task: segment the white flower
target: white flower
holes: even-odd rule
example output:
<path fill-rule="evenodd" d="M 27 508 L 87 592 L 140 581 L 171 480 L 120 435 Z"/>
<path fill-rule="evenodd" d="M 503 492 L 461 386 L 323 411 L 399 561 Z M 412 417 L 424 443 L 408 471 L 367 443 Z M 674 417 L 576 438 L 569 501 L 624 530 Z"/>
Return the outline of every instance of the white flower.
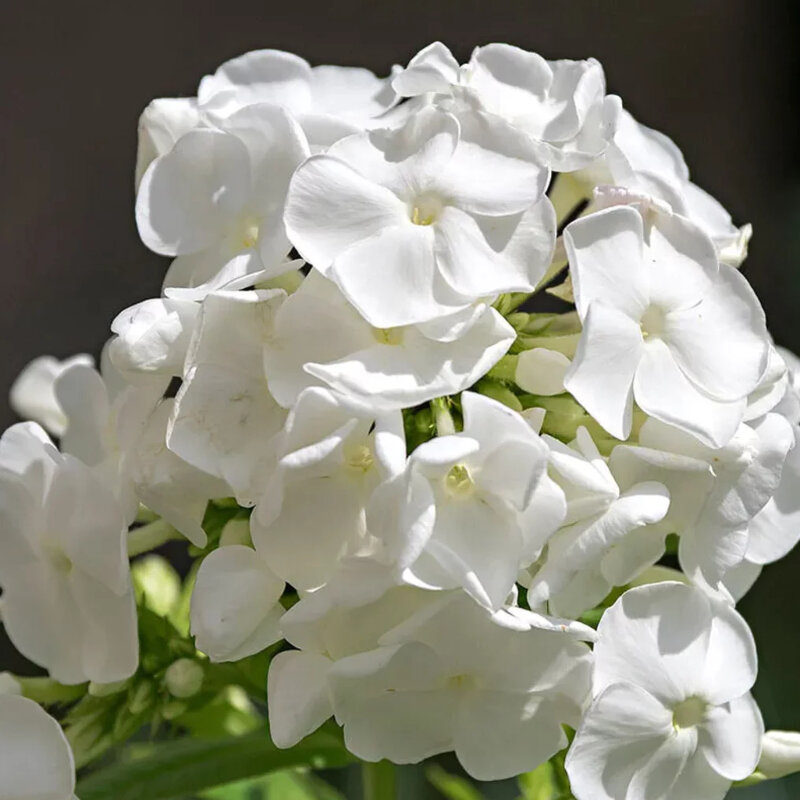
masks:
<path fill-rule="evenodd" d="M 800 733 L 792 731 L 769 730 L 765 733 L 762 739 L 762 752 L 758 767 L 758 771 L 770 779 L 776 779 L 800 771 Z"/>
<path fill-rule="evenodd" d="M 514 586 L 519 569 L 533 561 L 552 532 L 561 524 L 564 516 L 564 495 L 546 476 L 548 449 L 520 414 L 482 395 L 464 391 L 461 398 L 464 420 L 463 433 L 436 437 L 414 449 L 403 472 L 381 486 L 375 493 L 368 509 L 368 529 L 380 539 L 405 581 L 428 588 L 447 589 L 460 586 L 480 603 L 495 610 L 503 605 Z"/>
<path fill-rule="evenodd" d="M 207 538 L 201 526 L 208 499 L 227 495 L 229 491 L 224 482 L 190 465 L 166 448 L 166 434 L 175 401 L 161 399 L 170 374 L 145 373 L 136 384 L 126 384 L 107 356 L 115 351 L 113 339 L 102 355 L 102 375 L 89 365 L 76 364 L 59 376 L 54 393 L 68 421 L 62 440 L 62 449 L 87 464 L 104 483 L 111 488 L 120 500 L 128 523 L 132 522 L 140 502 L 164 518 L 195 545 L 204 546 Z"/>
<path fill-rule="evenodd" d="M 30 362 L 21 372 L 12 386 L 9 399 L 11 407 L 22 419 L 36 422 L 43 426 L 51 435 L 59 437 L 65 432 L 67 420 L 54 392 L 56 381 L 61 374 L 75 364 L 92 365 L 93 361 L 90 355 L 80 354 L 62 361 L 50 356 L 41 356 Z"/>
<path fill-rule="evenodd" d="M 364 68 L 322 65 L 313 68 L 300 56 L 277 50 L 264 49 L 252 51 L 223 63 L 214 74 L 204 77 L 198 89 L 198 104 L 203 117 L 217 124 L 223 124 L 233 113 L 249 105 L 266 102 L 282 106 L 296 118 L 313 146 L 317 148 L 330 145 L 342 137 L 379 124 L 378 119 L 399 100 L 390 84 L 390 78 L 379 78 Z"/>
<path fill-rule="evenodd" d="M 550 260 L 554 239 L 553 209 L 543 194 L 549 174 L 537 161 L 535 149 L 526 137 L 500 120 L 476 113 L 461 118 L 429 108 L 419 111 L 400 130 L 382 130 L 345 138 L 323 155 L 311 156 L 297 171 L 290 184 L 285 221 L 289 237 L 302 256 L 339 287 L 351 303 L 374 327 L 387 328 L 429 321 L 460 311 L 478 299 L 503 292 L 531 290 L 541 278 Z"/>
<path fill-rule="evenodd" d="M 191 632 L 195 636 L 197 648 L 207 654 L 212 661 L 237 661 L 260 651 L 282 638 L 279 626 L 283 610 L 279 602 L 285 586 L 274 574 L 253 548 L 242 545 L 228 545 L 215 550 L 202 561 L 192 593 L 191 608 Z"/>
<path fill-rule="evenodd" d="M 306 595 L 281 618 L 281 629 L 287 641 L 298 649 L 278 653 L 270 663 L 267 697 L 269 706 L 270 734 L 278 747 L 291 747 L 313 731 L 333 714 L 328 686 L 328 674 L 333 664 L 340 659 L 376 648 L 382 635 L 436 600 L 439 596 L 411 587 L 393 587 L 391 573 L 374 560 L 358 558 L 343 562 L 343 567 L 325 587 Z"/>
<path fill-rule="evenodd" d="M 659 213 L 649 214 L 646 222 L 634 208 L 616 207 L 583 218 L 567 226 L 564 237 L 572 275 L 576 304 L 584 329 L 572 366 L 565 379 L 565 386 L 610 434 L 623 440 L 630 436 L 633 400 L 649 415 L 681 428 L 720 448 L 729 440 L 744 416 L 748 394 L 757 387 L 766 369 L 769 350 L 763 312 L 750 286 L 734 268 L 719 264 L 711 242 L 700 230 L 681 217 Z"/>
<path fill-rule="evenodd" d="M 371 546 L 365 518 L 367 504 L 376 485 L 402 471 L 405 461 L 405 446 L 402 417 L 398 410 L 376 416 L 372 410 L 351 405 L 343 397 L 323 388 L 311 387 L 301 394 L 289 415 L 282 440 L 278 471 L 257 506 L 251 521 L 253 540 L 257 550 L 276 573 L 299 590 L 311 590 L 327 582 L 346 555 L 355 555 Z"/>
<path fill-rule="evenodd" d="M 166 278 L 166 286 L 196 287 L 198 297 L 239 276 L 264 270 L 275 276 L 284 269 L 282 263 L 290 248 L 282 220 L 285 197 L 290 178 L 296 167 L 308 154 L 308 145 L 302 132 L 285 110 L 271 104 L 258 104 L 242 109 L 226 119 L 224 129 L 196 128 L 181 136 L 170 151 L 154 160 L 143 176 L 136 202 L 136 216 L 140 237 L 149 248 L 162 255 L 177 256 Z"/>
<path fill-rule="evenodd" d="M 36 423 L 21 423 L 8 429 L 0 440 L 0 510 L 4 535 L 0 541 L 0 582 L 3 592 L 3 622 L 10 638 L 23 655 L 47 669 L 61 683 L 110 682 L 128 678 L 138 667 L 138 643 L 135 608 L 125 545 L 127 529 L 120 506 L 112 493 L 78 459 L 59 453 L 45 433 Z"/>
<path fill-rule="evenodd" d="M 137 189 L 146 170 L 152 161 L 170 151 L 181 136 L 199 125 L 200 121 L 195 98 L 158 98 L 150 102 L 140 116 L 138 126 L 138 138 L 135 174 L 135 185 Z"/>
<path fill-rule="evenodd" d="M 109 356 L 115 368 L 127 377 L 132 377 L 130 373 L 141 372 L 179 377 L 183 375 L 185 359 L 201 307 L 199 303 L 188 300 L 167 297 L 149 299 L 125 309 L 112 321 L 111 330 L 117 336 L 108 344 Z"/>
<path fill-rule="evenodd" d="M 335 285 L 313 270 L 276 313 L 273 334 L 265 346 L 265 366 L 272 394 L 284 406 L 290 407 L 306 386 L 322 383 L 377 410 L 411 407 L 436 397 L 457 393 L 471 386 L 499 360 L 514 340 L 516 333 L 494 308 L 481 304 L 435 327 L 431 324 L 382 329 L 372 327 L 347 301 Z"/>
<path fill-rule="evenodd" d="M 621 480 L 656 480 L 668 487 L 671 499 L 669 511 L 663 522 L 664 530 L 680 534 L 679 556 L 683 570 L 694 579 L 701 578 L 714 587 L 729 570 L 741 562 L 748 552 L 750 523 L 778 489 L 785 460 L 794 443 L 794 435 L 788 422 L 778 414 L 769 414 L 759 420 L 741 425 L 725 447 L 716 449 L 706 446 L 690 435 L 655 420 L 648 420 L 639 432 L 640 447 L 619 446 L 611 453 L 610 464 Z"/>
<path fill-rule="evenodd" d="M 0 799 L 5 800 L 78 800 L 74 797 L 75 783 L 75 767 L 71 748 L 59 724 L 34 702 L 26 698 L 10 695 L 0 695 Z"/>
<path fill-rule="evenodd" d="M 663 519 L 669 507 L 669 493 L 662 483 L 646 481 L 620 486 L 586 430 L 581 427 L 571 448 L 547 436 L 542 437 L 550 449 L 551 475 L 564 491 L 567 501 L 565 524 L 549 541 L 543 564 L 534 565 L 527 597 L 532 608 L 547 600 L 551 612 L 573 618 L 601 601 L 612 587 L 626 584 L 663 554 L 666 532 L 655 524 Z"/>
<path fill-rule="evenodd" d="M 624 110 L 619 115 L 614 136 L 603 158 L 575 176 L 578 181 L 587 181 L 591 184 L 611 184 L 667 203 L 674 212 L 690 219 L 702 229 L 714 243 L 721 261 L 737 268 L 745 258 L 752 230 L 750 224 L 738 229 L 733 223 L 730 215 L 717 200 L 689 180 L 689 171 L 677 146 L 666 136 L 637 122 L 628 111 Z"/>
<path fill-rule="evenodd" d="M 504 627 L 462 593 L 455 592 L 382 637 L 380 648 L 337 660 L 327 673 L 336 720 L 343 725 L 346 747 L 363 760 L 374 761 L 386 758 L 398 764 L 413 763 L 452 749 L 467 772 L 481 781 L 507 778 L 535 768 L 567 745 L 562 725 L 577 725 L 589 684 L 592 659 L 588 648 L 568 634 L 534 628 L 522 631 Z"/>
<path fill-rule="evenodd" d="M 630 589 L 605 613 L 598 628 L 599 640 L 595 647 L 594 702 L 584 717 L 565 763 L 577 800 L 618 800 L 623 797 L 647 800 L 682 800 L 687 797 L 719 800 L 724 797 L 732 781 L 750 776 L 759 761 L 763 724 L 760 713 L 749 692 L 756 678 L 756 652 L 752 636 L 744 620 L 730 607 L 705 595 L 701 590 L 677 583 L 668 582 Z"/>
<path fill-rule="evenodd" d="M 412 97 L 427 93 L 450 94 L 504 119 L 530 136 L 538 145 L 544 162 L 560 171 L 571 171 L 587 165 L 603 153 L 614 133 L 619 105 L 619 99 L 605 95 L 605 79 L 602 67 L 595 59 L 547 61 L 537 54 L 502 43 L 494 43 L 475 48 L 467 65 L 460 66 L 446 46 L 436 41 L 414 56 L 406 69 L 394 78 L 393 85 L 398 94 Z"/>
<path fill-rule="evenodd" d="M 286 295 L 281 290 L 221 292 L 210 294 L 204 301 L 200 319 L 187 358 L 187 368 L 167 432 L 167 442 L 170 449 L 184 460 L 198 469 L 226 481 L 241 504 L 252 506 L 263 491 L 274 470 L 277 456 L 275 437 L 282 428 L 287 415 L 270 393 L 264 370 L 263 349 L 265 339 L 269 336 L 275 311 Z"/>

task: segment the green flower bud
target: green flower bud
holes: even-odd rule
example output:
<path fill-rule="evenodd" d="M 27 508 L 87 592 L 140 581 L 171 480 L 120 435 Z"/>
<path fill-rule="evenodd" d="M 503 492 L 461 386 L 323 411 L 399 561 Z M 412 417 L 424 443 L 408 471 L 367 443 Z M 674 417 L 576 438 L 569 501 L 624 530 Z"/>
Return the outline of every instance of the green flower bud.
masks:
<path fill-rule="evenodd" d="M 202 687 L 204 676 L 204 671 L 202 667 L 197 661 L 186 658 L 182 658 L 172 663 L 165 673 L 165 685 L 170 694 L 174 697 L 183 699 L 191 697 L 198 693 Z"/>

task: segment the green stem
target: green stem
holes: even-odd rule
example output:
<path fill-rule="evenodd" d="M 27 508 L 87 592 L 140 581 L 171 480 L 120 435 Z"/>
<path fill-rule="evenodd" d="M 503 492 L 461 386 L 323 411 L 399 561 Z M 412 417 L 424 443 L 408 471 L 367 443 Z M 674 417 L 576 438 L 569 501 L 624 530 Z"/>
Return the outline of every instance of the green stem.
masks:
<path fill-rule="evenodd" d="M 165 520 L 159 519 L 130 531 L 127 541 L 128 557 L 133 557 L 154 549 L 170 541 L 182 538 L 176 529 Z"/>
<path fill-rule="evenodd" d="M 375 763 L 364 762 L 362 766 L 363 800 L 396 800 L 397 796 L 394 765 L 386 760 Z"/>

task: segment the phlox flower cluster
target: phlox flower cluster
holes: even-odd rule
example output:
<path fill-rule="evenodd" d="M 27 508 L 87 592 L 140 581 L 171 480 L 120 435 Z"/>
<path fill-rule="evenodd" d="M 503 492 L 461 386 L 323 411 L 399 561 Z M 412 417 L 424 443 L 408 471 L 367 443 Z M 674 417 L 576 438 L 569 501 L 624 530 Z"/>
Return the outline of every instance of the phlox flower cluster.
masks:
<path fill-rule="evenodd" d="M 593 59 L 552 61 L 503 43 L 477 47 L 465 65 L 436 42 L 382 79 L 359 67 L 312 66 L 293 54 L 263 49 L 232 59 L 201 80 L 196 97 L 153 100 L 140 117 L 135 219 L 144 245 L 171 260 L 160 297 L 139 301 L 116 316 L 102 358 L 36 359 L 12 387 L 12 403 L 24 419 L 0 439 L 0 579 L 3 625 L 16 647 L 64 688 L 88 684 L 93 703 L 133 685 L 160 657 L 171 661 L 158 685 L 170 703 L 158 707 L 139 689 L 127 703 L 178 727 L 209 668 L 270 656 L 266 694 L 271 738 L 286 749 L 335 719 L 350 753 L 363 760 L 408 764 L 451 750 L 474 779 L 495 780 L 528 773 L 561 753 L 576 800 L 717 800 L 738 780 L 789 773 L 798 751 L 791 734 L 768 734 L 750 691 L 758 673 L 754 639 L 735 607 L 765 565 L 785 556 L 800 538 L 800 361 L 771 342 L 760 303 L 740 270 L 751 233 L 694 183 L 675 143 L 637 121 L 607 89 L 601 65 Z M 75 790 L 74 764 L 88 764 L 83 727 L 66 717 L 67 736 L 26 694 L 26 683 L 9 677 L 0 697 L 0 796 L 69 799 Z M 180 535 L 194 558 L 185 652 L 153 653 L 148 632 L 158 588 L 131 577 L 129 558 Z M 548 293 L 561 312 L 532 312 L 529 299 Z"/>

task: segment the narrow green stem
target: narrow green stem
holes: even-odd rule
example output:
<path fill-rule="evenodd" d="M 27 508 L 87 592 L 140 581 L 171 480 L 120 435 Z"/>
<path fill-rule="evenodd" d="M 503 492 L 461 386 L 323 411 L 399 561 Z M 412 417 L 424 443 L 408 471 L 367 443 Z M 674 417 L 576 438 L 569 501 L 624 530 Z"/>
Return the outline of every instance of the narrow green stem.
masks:
<path fill-rule="evenodd" d="M 362 766 L 363 800 L 397 800 L 395 773 L 395 766 L 390 762 L 385 760 L 375 763 L 364 762 Z"/>
<path fill-rule="evenodd" d="M 175 528 L 163 519 L 158 519 L 129 532 L 127 543 L 128 556 L 133 557 L 157 548 L 169 541 L 181 538 L 181 536 Z"/>

